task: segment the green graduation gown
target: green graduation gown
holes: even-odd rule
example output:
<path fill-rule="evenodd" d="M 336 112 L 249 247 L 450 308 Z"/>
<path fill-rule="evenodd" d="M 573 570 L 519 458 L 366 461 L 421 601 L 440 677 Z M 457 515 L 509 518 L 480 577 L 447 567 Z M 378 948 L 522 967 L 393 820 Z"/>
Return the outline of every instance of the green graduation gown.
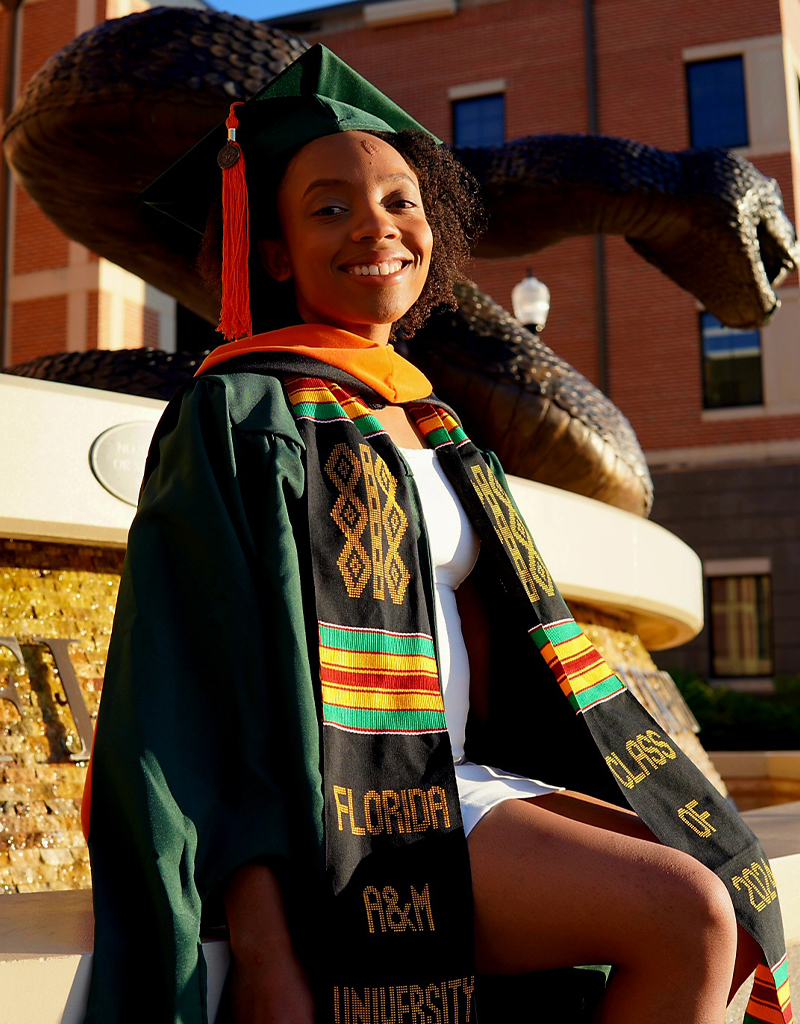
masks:
<path fill-rule="evenodd" d="M 246 862 L 269 863 L 281 879 L 298 954 L 312 965 L 326 956 L 326 874 L 322 758 L 318 621 L 310 539 L 316 512 L 307 508 L 311 479 L 304 436 L 281 381 L 268 373 L 242 370 L 199 376 L 170 404 L 156 433 L 123 573 L 94 749 L 89 840 L 95 893 L 96 945 L 86 1024 L 147 1020 L 156 1024 L 206 1024 L 206 978 L 200 938 L 202 916 L 213 917 L 224 880 Z M 559 623 L 532 632 L 543 656 L 537 657 L 511 576 L 504 586 L 484 549 L 475 568 L 490 617 L 492 652 L 488 724 L 468 723 L 467 750 L 470 759 L 623 802 L 603 752 L 605 724 L 591 737 L 578 696 L 565 701 L 547 662 L 571 644 Z M 407 491 L 408 532 L 434 637 L 431 570 L 422 518 L 411 487 Z M 495 477 L 505 502 L 505 479 L 495 457 L 485 453 L 484 470 Z"/>

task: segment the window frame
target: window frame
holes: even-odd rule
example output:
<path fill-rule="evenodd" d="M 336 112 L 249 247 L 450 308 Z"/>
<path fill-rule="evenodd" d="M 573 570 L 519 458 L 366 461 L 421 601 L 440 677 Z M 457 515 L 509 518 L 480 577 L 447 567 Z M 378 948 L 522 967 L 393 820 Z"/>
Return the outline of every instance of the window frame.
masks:
<path fill-rule="evenodd" d="M 704 412 L 727 411 L 764 408 L 765 403 L 764 341 L 761 329 L 749 330 L 739 330 L 727 327 L 706 310 L 701 309 L 698 313 L 699 356 L 702 391 L 702 408 Z M 711 401 L 709 391 L 706 368 L 709 357 L 706 353 L 706 345 L 705 318 L 712 318 L 724 332 L 734 336 L 755 335 L 758 340 L 759 386 L 759 400 L 715 403 Z M 728 355 L 726 359 L 748 358 L 745 356 L 734 356 Z"/>
<path fill-rule="evenodd" d="M 686 101 L 690 146 L 694 148 L 716 148 L 738 150 L 749 148 L 752 140 L 752 134 L 748 101 L 744 52 L 726 54 L 685 61 L 684 66 L 686 89 Z M 693 89 L 691 69 L 703 66 L 730 64 L 738 61 L 741 80 L 741 109 L 736 110 L 743 122 L 743 140 L 736 136 L 730 141 L 695 139 L 695 133 L 699 127 L 694 124 L 697 104 L 692 101 L 697 99 L 697 88 Z M 720 89 L 720 93 L 725 93 L 730 96 L 730 84 L 724 89 Z"/>
<path fill-rule="evenodd" d="M 755 683 L 774 677 L 775 670 L 773 577 L 770 559 L 754 558 L 750 559 L 734 559 L 707 562 L 704 566 L 706 611 L 706 618 L 709 636 L 708 653 L 709 679 L 713 682 L 739 681 L 743 683 Z M 720 658 L 730 655 L 719 651 L 717 645 L 719 639 L 715 625 L 714 607 L 712 603 L 712 585 L 718 580 L 766 580 L 766 605 L 763 622 L 759 614 L 758 590 L 753 608 L 755 612 L 755 636 L 758 645 L 764 640 L 762 664 L 756 665 L 753 671 L 742 670 L 742 663 L 734 667 L 738 670 L 725 673 L 718 671 L 717 664 Z"/>
<path fill-rule="evenodd" d="M 503 78 L 494 80 L 472 83 L 453 87 L 448 90 L 448 98 L 450 106 L 451 137 L 453 141 L 453 145 L 466 147 L 488 145 L 502 145 L 507 139 L 507 121 L 506 82 Z M 498 97 L 502 101 L 501 138 L 499 142 L 463 142 L 457 139 L 457 120 L 456 113 L 458 105 L 483 100 Z"/>
<path fill-rule="evenodd" d="M 749 158 L 793 152 L 799 152 L 796 101 L 793 90 L 789 86 L 788 69 L 793 68 L 800 74 L 800 60 L 795 56 L 784 35 L 776 33 L 683 47 L 681 54 L 684 64 L 731 56 L 739 56 L 743 58 L 749 144 L 734 151 Z"/>

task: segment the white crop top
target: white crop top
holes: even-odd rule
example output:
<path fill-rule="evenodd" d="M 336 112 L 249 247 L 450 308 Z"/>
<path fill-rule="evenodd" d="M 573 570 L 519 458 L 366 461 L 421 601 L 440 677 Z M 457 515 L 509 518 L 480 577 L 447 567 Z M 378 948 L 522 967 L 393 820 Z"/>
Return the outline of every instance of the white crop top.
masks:
<path fill-rule="evenodd" d="M 434 450 L 402 450 L 414 475 L 428 534 L 433 568 L 436 623 L 445 709 L 453 755 L 463 824 L 467 836 L 485 814 L 498 804 L 511 799 L 532 799 L 561 788 L 466 760 L 464 750 L 466 720 L 469 709 L 469 663 L 454 592 L 472 569 L 477 558 L 480 542 L 455 493 L 443 473 Z"/>
<path fill-rule="evenodd" d="M 446 716 L 454 760 L 459 761 L 464 757 L 465 728 L 469 706 L 469 663 L 454 592 L 471 571 L 478 557 L 480 541 L 449 481 L 444 474 L 434 449 L 401 449 L 411 469 L 419 495 L 428 535 L 433 570 L 436 623 L 440 669 Z"/>

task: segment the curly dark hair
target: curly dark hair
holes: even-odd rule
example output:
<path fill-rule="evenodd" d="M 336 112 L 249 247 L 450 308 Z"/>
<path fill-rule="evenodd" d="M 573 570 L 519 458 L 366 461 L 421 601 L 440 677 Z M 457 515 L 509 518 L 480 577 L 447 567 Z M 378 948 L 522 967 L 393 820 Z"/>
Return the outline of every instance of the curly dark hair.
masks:
<path fill-rule="evenodd" d="M 452 286 L 463 277 L 463 270 L 469 258 L 472 245 L 483 229 L 484 217 L 478 184 L 469 172 L 442 146 L 425 132 L 405 130 L 395 134 L 370 132 L 396 149 L 417 175 L 426 215 L 434 239 L 429 275 L 419 299 L 392 328 L 392 338 L 409 339 L 424 324 L 434 309 L 457 308 Z M 258 239 L 280 237 L 275 196 L 288 164 L 288 159 L 278 168 L 265 169 L 248 162 L 247 175 L 253 186 L 249 188 L 251 213 L 250 304 L 254 333 L 299 323 L 292 281 L 277 282 L 265 271 L 257 249 Z M 221 203 L 217 201 L 210 213 L 198 260 L 198 269 L 207 287 L 216 295 L 220 293 L 222 220 Z"/>

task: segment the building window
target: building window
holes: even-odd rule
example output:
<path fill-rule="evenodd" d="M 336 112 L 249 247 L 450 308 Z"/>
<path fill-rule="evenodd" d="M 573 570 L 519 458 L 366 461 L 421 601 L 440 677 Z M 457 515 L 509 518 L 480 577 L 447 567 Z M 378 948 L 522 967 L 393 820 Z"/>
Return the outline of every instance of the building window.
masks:
<path fill-rule="evenodd" d="M 714 677 L 747 677 L 772 675 L 773 669 L 771 592 L 770 576 L 766 574 L 710 577 L 708 581 L 709 591 L 711 652 L 711 672 Z"/>
<path fill-rule="evenodd" d="M 704 407 L 709 409 L 763 404 L 761 338 L 759 330 L 738 330 L 726 327 L 708 312 L 700 315 L 704 395 Z"/>
<path fill-rule="evenodd" d="M 505 140 L 505 97 L 503 93 L 498 93 L 454 100 L 452 104 L 453 120 L 453 143 L 458 146 L 489 146 L 502 144 Z"/>
<path fill-rule="evenodd" d="M 716 147 L 728 149 L 747 146 L 749 142 L 743 60 L 741 55 L 688 63 L 686 67 L 691 147 Z"/>

